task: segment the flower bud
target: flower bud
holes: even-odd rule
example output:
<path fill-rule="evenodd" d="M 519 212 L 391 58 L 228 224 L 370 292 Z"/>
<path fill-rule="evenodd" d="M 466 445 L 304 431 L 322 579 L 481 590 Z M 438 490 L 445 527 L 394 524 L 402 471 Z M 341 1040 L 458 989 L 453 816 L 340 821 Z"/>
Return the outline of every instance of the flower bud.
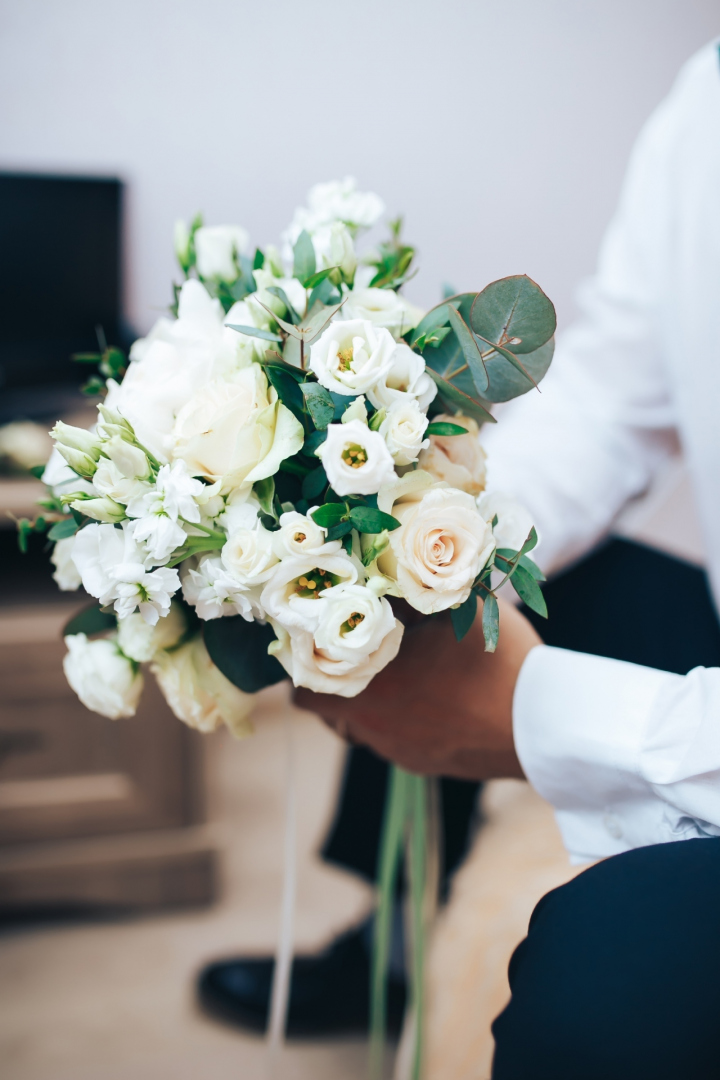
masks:
<path fill-rule="evenodd" d="M 124 520 L 126 516 L 125 507 L 106 496 L 95 498 L 76 499 L 69 504 L 71 508 L 97 521 L 105 523 L 115 523 Z"/>
<path fill-rule="evenodd" d="M 100 455 L 100 442 L 97 435 L 85 429 L 65 424 L 59 420 L 53 428 L 50 433 L 60 450 L 64 446 L 83 452 L 97 461 Z"/>
<path fill-rule="evenodd" d="M 97 460 L 93 457 L 81 451 L 59 443 L 56 445 L 58 451 L 72 469 L 79 475 L 85 477 L 90 477 L 94 475 L 97 467 Z"/>
<path fill-rule="evenodd" d="M 174 230 L 174 244 L 175 254 L 179 264 L 183 271 L 186 275 L 191 265 L 191 235 L 186 223 L 180 219 L 175 221 Z"/>
<path fill-rule="evenodd" d="M 124 477 L 145 480 L 151 475 L 151 468 L 145 453 L 138 447 L 127 441 L 120 434 L 115 434 L 102 445 L 103 454 L 113 462 Z"/>

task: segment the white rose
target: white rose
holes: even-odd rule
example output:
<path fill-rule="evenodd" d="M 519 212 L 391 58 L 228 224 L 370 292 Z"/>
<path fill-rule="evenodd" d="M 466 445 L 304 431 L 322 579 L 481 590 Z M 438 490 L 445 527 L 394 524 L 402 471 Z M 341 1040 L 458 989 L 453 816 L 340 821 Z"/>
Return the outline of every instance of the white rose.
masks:
<path fill-rule="evenodd" d="M 219 301 L 211 298 L 199 280 L 191 279 L 183 284 L 180 294 L 177 320 L 161 317 L 146 338 L 135 341 L 130 352 L 130 364 L 121 385 L 108 380 L 109 392 L 105 403 L 108 408 L 117 412 L 131 424 L 140 443 L 162 462 L 168 461 L 172 442 L 171 435 L 178 412 L 198 391 L 213 379 L 229 378 L 248 363 L 248 356 L 253 357 L 251 339 L 225 327 L 223 310 Z"/>
<path fill-rule="evenodd" d="M 274 626 L 278 640 L 268 650 L 278 659 L 297 686 L 304 686 L 316 692 L 352 697 L 363 691 L 375 675 L 385 667 L 398 653 L 405 627 L 395 619 L 388 601 L 361 586 L 347 586 L 332 590 L 318 602 L 322 610 L 316 632 L 297 630 L 289 632 L 279 625 Z"/>
<path fill-rule="evenodd" d="M 196 609 L 199 618 L 206 620 L 239 614 L 247 621 L 265 617 L 258 603 L 259 589 L 253 589 L 242 583 L 226 569 L 219 556 L 206 556 L 199 561 L 197 567 L 183 563 L 181 576 L 184 599 Z"/>
<path fill-rule="evenodd" d="M 330 390 L 343 395 L 353 396 L 367 392 L 386 377 L 391 367 L 395 343 L 388 331 L 382 328 L 376 328 L 367 320 L 333 321 L 310 348 L 310 368 L 323 386 Z"/>
<path fill-rule="evenodd" d="M 335 222 L 313 231 L 311 236 L 316 255 L 316 265 L 318 271 L 332 267 L 338 267 L 340 278 L 346 282 L 352 282 L 357 266 L 357 259 L 351 234 L 346 226 L 341 222 Z M 356 314 L 355 318 L 365 318 L 365 316 Z M 333 280 L 335 275 L 330 275 Z"/>
<path fill-rule="evenodd" d="M 120 652 L 116 641 L 107 639 L 89 640 L 84 633 L 64 637 L 68 652 L 63 659 L 63 668 L 68 682 L 81 701 L 88 709 L 111 719 L 134 716 L 143 686 L 143 678 L 137 667 Z"/>
<path fill-rule="evenodd" d="M 268 582 L 261 593 L 260 602 L 267 615 L 288 628 L 314 630 L 320 615 L 318 600 L 326 591 L 339 585 L 354 584 L 358 579 L 358 564 L 343 552 L 336 554 L 316 554 L 286 558 L 276 565 Z"/>
<path fill-rule="evenodd" d="M 191 474 L 222 481 L 224 490 L 272 476 L 277 471 L 282 460 L 297 453 L 303 445 L 304 435 L 302 426 L 292 413 L 280 402 L 260 366 L 254 364 L 238 373 L 233 383 L 213 382 L 201 388 L 179 413 L 174 430 L 174 457 L 184 459 Z"/>
<path fill-rule="evenodd" d="M 396 465 L 403 466 L 408 465 L 416 461 L 421 450 L 429 445 L 429 440 L 423 441 L 424 432 L 428 425 L 428 418 L 420 409 L 415 399 L 409 398 L 405 401 L 397 401 L 390 408 L 378 431 L 384 439 Z"/>
<path fill-rule="evenodd" d="M 225 567 L 237 581 L 246 586 L 254 586 L 266 582 L 274 566 L 279 560 L 273 549 L 273 534 L 258 523 L 254 528 L 239 528 L 231 532 L 221 551 L 221 559 Z"/>
<path fill-rule="evenodd" d="M 314 522 L 310 515 L 318 507 L 312 507 L 305 516 L 296 511 L 284 512 L 279 519 L 280 529 L 272 533 L 273 550 L 280 560 L 289 556 L 305 556 L 323 554 L 335 554 L 341 550 L 342 545 L 340 540 L 326 541 L 326 531 Z"/>
<path fill-rule="evenodd" d="M 479 510 L 484 519 L 490 524 L 497 515 L 498 521 L 493 531 L 497 547 L 518 550 L 522 547 L 534 524 L 531 516 L 527 509 L 513 497 L 503 492 L 494 492 L 483 495 L 478 502 Z"/>
<path fill-rule="evenodd" d="M 433 422 L 446 422 L 456 424 L 467 429 L 469 435 L 447 436 L 431 436 L 429 448 L 422 451 L 419 460 L 420 467 L 451 486 L 476 496 L 483 491 L 486 483 L 486 455 L 479 441 L 479 429 L 477 423 L 471 418 L 441 414 L 433 417 Z"/>
<path fill-rule="evenodd" d="M 391 482 L 395 475 L 393 459 L 382 435 L 372 431 L 361 420 L 353 420 L 345 424 L 330 424 L 327 429 L 327 437 L 315 453 L 321 460 L 330 484 L 339 496 L 375 494 L 385 484 Z"/>
<path fill-rule="evenodd" d="M 395 498 L 382 492 L 378 499 L 378 507 L 401 521 L 401 527 L 390 533 L 390 544 L 376 562 L 382 574 L 397 582 L 399 593 L 414 607 L 425 614 L 434 613 L 464 602 L 469 596 L 473 582 L 492 554 L 495 544 L 490 527 L 480 514 L 473 498 L 465 492 L 442 486 L 422 486 L 424 476 L 430 482 L 428 474 L 416 471 L 404 491 L 400 482 L 395 487 Z"/>
<path fill-rule="evenodd" d="M 137 662 L 146 662 L 152 660 L 156 652 L 176 646 L 187 630 L 187 621 L 181 605 L 173 601 L 167 615 L 151 627 L 138 611 L 118 621 L 118 645 L 126 657 Z"/>
<path fill-rule="evenodd" d="M 402 337 L 419 323 L 425 313 L 392 289 L 368 287 L 355 289 L 350 293 L 343 310 L 343 317 L 347 319 L 358 319 L 367 320 L 377 327 L 384 327 L 396 338 Z"/>
<path fill-rule="evenodd" d="M 239 226 L 224 225 L 220 226 L 202 226 L 195 233 L 196 266 L 200 276 L 207 279 L 218 279 L 228 282 L 234 282 L 238 276 L 237 256 L 245 253 L 249 243 L 249 237 L 245 229 Z"/>
<path fill-rule="evenodd" d="M 75 541 L 75 535 L 58 540 L 55 544 L 51 556 L 51 561 L 55 567 L 53 577 L 61 591 L 75 591 L 81 584 L 81 578 L 73 559 L 73 552 Z"/>
<path fill-rule="evenodd" d="M 254 696 L 244 693 L 227 679 L 211 660 L 200 634 L 175 651 L 159 653 L 151 667 L 168 705 L 178 719 L 204 733 L 212 732 L 224 723 L 237 738 L 252 732 L 249 716 L 254 705 Z"/>
<path fill-rule="evenodd" d="M 369 399 L 376 409 L 384 408 L 389 409 L 396 401 L 405 400 L 408 394 L 416 399 L 421 410 L 425 412 L 436 395 L 437 387 L 426 371 L 424 359 L 403 342 L 396 346 L 392 355 L 389 369 L 368 393 Z"/>

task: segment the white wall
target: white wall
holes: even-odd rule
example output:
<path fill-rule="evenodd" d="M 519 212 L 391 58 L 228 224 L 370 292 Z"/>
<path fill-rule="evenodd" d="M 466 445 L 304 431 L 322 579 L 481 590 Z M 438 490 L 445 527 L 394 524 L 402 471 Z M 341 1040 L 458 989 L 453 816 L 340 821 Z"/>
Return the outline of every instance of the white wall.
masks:
<path fill-rule="evenodd" d="M 57 0 L 1 0 L 0 13 L 0 167 L 120 174 L 129 183 L 127 310 L 137 329 L 146 330 L 170 296 L 172 222 L 201 208 L 210 223 L 238 221 L 262 244 L 276 238 L 312 181 L 350 174 L 382 195 L 392 211 L 405 211 L 407 236 L 421 248 L 423 269 L 408 291 L 418 302 L 434 303 L 443 280 L 468 289 L 507 273 L 527 272 L 540 282 L 558 305 L 561 323 L 572 315 L 572 289 L 592 267 L 597 243 L 614 204 L 629 147 L 643 119 L 667 90 L 680 63 L 720 29 L 715 0 L 366 0 L 352 5 L 309 0 Z"/>

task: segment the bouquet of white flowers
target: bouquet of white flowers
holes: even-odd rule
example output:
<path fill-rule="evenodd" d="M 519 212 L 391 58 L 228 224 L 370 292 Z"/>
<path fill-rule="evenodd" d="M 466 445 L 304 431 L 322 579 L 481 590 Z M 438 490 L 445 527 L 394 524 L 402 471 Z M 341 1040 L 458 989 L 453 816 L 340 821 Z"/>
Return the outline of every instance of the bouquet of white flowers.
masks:
<path fill-rule="evenodd" d="M 251 250 L 244 228 L 178 223 L 175 250 L 186 280 L 176 287 L 172 317 L 163 317 L 125 356 L 115 347 L 77 358 L 100 368 L 86 388 L 102 397 L 94 430 L 55 425 L 55 450 L 42 476 L 49 489 L 39 520 L 21 523 L 21 539 L 30 530 L 48 530 L 59 587 L 83 589 L 98 601 L 66 627 L 66 677 L 87 707 L 112 718 L 133 715 L 142 687 L 141 664 L 148 663 L 175 715 L 204 732 L 224 723 L 237 735 L 248 732 L 254 692 L 285 677 L 317 692 L 355 696 L 397 655 L 405 629 L 389 598 L 400 598 L 425 616 L 449 610 L 459 639 L 471 627 L 481 597 L 486 648 L 494 650 L 498 633 L 497 578 L 509 579 L 525 603 L 544 614 L 539 571 L 527 556 L 538 539 L 526 512 L 505 495 L 485 493 L 485 457 L 478 438 L 480 424 L 494 422 L 489 406 L 526 392 L 544 376 L 553 355 L 554 306 L 527 276 L 503 278 L 478 293 L 451 295 L 425 315 L 399 292 L 413 272 L 414 249 L 401 240 L 399 221 L 391 225 L 389 240 L 360 262 L 354 245 L 361 229 L 374 225 L 384 210 L 381 201 L 347 181 L 317 185 L 283 237 L 281 247 Z M 400 782 L 389 814 L 401 836 L 413 797 Z M 399 838 L 385 853 L 390 886 Z"/>

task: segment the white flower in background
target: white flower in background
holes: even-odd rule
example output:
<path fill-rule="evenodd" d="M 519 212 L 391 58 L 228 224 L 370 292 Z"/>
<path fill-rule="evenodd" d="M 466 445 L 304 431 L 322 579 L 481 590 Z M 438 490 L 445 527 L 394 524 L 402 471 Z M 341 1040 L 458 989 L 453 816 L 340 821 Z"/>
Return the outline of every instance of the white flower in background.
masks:
<path fill-rule="evenodd" d="M 333 321 L 310 348 L 310 368 L 324 387 L 337 393 L 352 396 L 368 392 L 386 377 L 391 369 L 393 353 L 396 347 L 394 340 L 387 330 L 375 327 L 367 320 Z"/>
<path fill-rule="evenodd" d="M 328 426 L 326 439 L 315 452 L 321 460 L 331 486 L 339 496 L 354 494 L 361 495 L 375 494 L 383 485 L 392 481 L 395 476 L 393 459 L 382 435 L 369 429 L 362 421 L 353 420 L 345 424 L 332 424 Z"/>
<path fill-rule="evenodd" d="M 30 421 L 17 421 L 0 426 L 0 458 L 4 458 L 18 468 L 25 470 L 44 464 L 47 460 L 52 450 L 52 442 L 45 428 L 38 424 Z"/>
<path fill-rule="evenodd" d="M 249 717 L 254 705 L 254 695 L 245 694 L 228 680 L 211 660 L 200 634 L 173 652 L 160 652 L 151 667 L 153 673 L 169 706 L 177 718 L 201 732 L 212 732 L 224 723 L 237 738 L 253 732 Z"/>
<path fill-rule="evenodd" d="M 368 415 L 365 396 L 360 394 L 359 396 L 351 400 L 350 404 L 346 407 L 341 417 L 341 423 L 346 424 L 354 420 L 362 422 L 366 427 L 368 424 Z"/>
<path fill-rule="evenodd" d="M 252 272 L 257 286 L 257 291 L 246 298 L 245 304 L 256 312 L 253 325 L 260 326 L 268 326 L 269 317 L 263 308 L 268 308 L 283 319 L 287 314 L 286 306 L 280 298 L 268 291 L 270 287 L 281 288 L 294 309 L 301 317 L 305 315 L 307 300 L 307 293 L 300 281 L 292 277 L 276 277 L 270 269 L 261 268 Z M 259 321 L 264 317 L 265 322 Z M 265 343 L 266 349 L 269 343 Z"/>
<path fill-rule="evenodd" d="M 200 389 L 178 415 L 174 430 L 175 458 L 183 458 L 192 474 L 223 481 L 223 489 L 227 490 L 244 482 L 249 484 L 273 475 L 277 470 L 282 460 L 295 454 L 301 449 L 304 437 L 303 427 L 292 413 L 280 402 L 260 366 L 254 364 L 237 373 L 234 383 L 214 381 Z"/>
<path fill-rule="evenodd" d="M 174 647 L 181 640 L 187 629 L 187 621 L 181 605 L 174 601 L 167 616 L 158 620 L 154 626 L 147 623 L 141 614 L 137 612 L 118 620 L 118 644 L 122 652 L 130 659 L 140 663 L 152 660 L 158 651 Z"/>
<path fill-rule="evenodd" d="M 283 513 L 279 519 L 280 529 L 271 534 L 274 552 L 280 560 L 289 556 L 307 556 L 323 554 L 335 554 L 341 550 L 342 544 L 340 540 L 326 541 L 326 531 L 314 522 L 310 515 L 318 507 L 311 507 L 306 515 L 293 511 Z"/>
<path fill-rule="evenodd" d="M 451 486 L 475 495 L 480 494 L 484 489 L 486 481 L 486 455 L 479 441 L 479 427 L 473 419 L 459 415 L 447 415 L 441 414 L 433 417 L 433 422 L 444 422 L 456 424 L 467 429 L 469 435 L 447 436 L 430 436 L 430 446 L 422 452 L 419 459 L 420 467 L 432 474 L 435 478 L 446 482 Z"/>
<path fill-rule="evenodd" d="M 116 641 L 108 639 L 89 640 L 84 633 L 64 637 L 68 650 L 63 661 L 63 667 L 68 683 L 88 709 L 111 719 L 134 716 L 143 686 L 143 677 L 135 665 L 120 652 Z"/>
<path fill-rule="evenodd" d="M 296 684 L 317 692 L 352 697 L 364 690 L 374 676 L 398 654 L 404 630 L 403 625 L 395 619 L 388 601 L 365 587 L 354 585 L 333 589 L 319 601 L 320 617 L 316 632 L 304 630 L 288 631 L 278 624 L 274 624 L 277 639 L 269 650 L 280 662 Z"/>
<path fill-rule="evenodd" d="M 195 608 L 199 617 L 205 621 L 225 616 L 240 615 L 247 621 L 264 617 L 258 602 L 259 590 L 253 591 L 227 570 L 220 557 L 216 555 L 202 557 L 196 568 L 184 565 L 182 575 L 183 595 L 188 603 Z"/>
<path fill-rule="evenodd" d="M 285 257 L 292 259 L 292 248 L 301 232 L 305 229 L 311 234 L 321 227 L 337 221 L 346 224 L 354 234 L 359 229 L 372 227 L 386 210 L 384 204 L 377 194 L 358 192 L 355 178 L 347 177 L 343 180 L 320 183 L 313 186 L 307 194 L 307 207 L 296 208 L 292 222 L 283 235 Z"/>
<path fill-rule="evenodd" d="M 218 279 L 228 282 L 234 282 L 238 276 L 237 257 L 245 253 L 249 244 L 249 235 L 243 227 L 232 225 L 221 225 L 219 226 L 201 226 L 195 233 L 196 266 L 200 277 L 208 279 Z"/>
<path fill-rule="evenodd" d="M 396 465 L 401 466 L 408 465 L 416 461 L 421 450 L 429 445 L 429 440 L 422 440 L 428 424 L 428 419 L 425 413 L 421 411 L 415 399 L 408 398 L 404 401 L 396 401 L 389 409 L 379 429 L 379 433 L 383 437 Z"/>
<path fill-rule="evenodd" d="M 403 342 L 396 346 L 391 358 L 390 368 L 368 393 L 369 399 L 376 409 L 384 408 L 388 409 L 397 401 L 406 400 L 408 395 L 416 399 L 421 410 L 425 411 L 436 396 L 437 388 L 431 377 L 427 374 L 423 358 Z"/>
<path fill-rule="evenodd" d="M 328 590 L 342 584 L 356 584 L 359 564 L 342 552 L 337 554 L 317 554 L 285 558 L 276 566 L 262 592 L 260 602 L 268 616 L 287 627 L 314 631 L 321 613 L 317 601 Z"/>
<path fill-rule="evenodd" d="M 378 507 L 401 521 L 401 527 L 390 533 L 390 544 L 376 561 L 380 572 L 398 583 L 400 594 L 414 607 L 425 614 L 441 611 L 466 601 L 476 577 L 486 564 L 495 547 L 492 531 L 479 512 L 472 495 L 442 486 L 433 486 L 429 474 L 417 471 L 391 486 L 378 496 Z"/>
<path fill-rule="evenodd" d="M 58 540 L 55 544 L 51 556 L 51 561 L 56 568 L 52 575 L 61 591 L 75 591 L 81 584 L 81 578 L 73 559 L 73 551 L 75 543 L 75 535 Z"/>
<path fill-rule="evenodd" d="M 520 549 L 527 538 L 534 524 L 531 516 L 527 509 L 512 496 L 502 492 L 493 492 L 483 495 L 478 502 L 479 510 L 484 519 L 491 524 L 496 515 L 498 519 L 493 531 L 497 547 L 511 549 L 516 551 Z"/>
<path fill-rule="evenodd" d="M 90 524 L 75 534 L 72 557 L 86 592 L 100 600 L 103 607 L 114 599 L 113 591 L 117 582 L 114 576 L 114 569 L 124 561 L 127 537 L 124 530 L 117 529 L 111 524 Z"/>
<path fill-rule="evenodd" d="M 397 339 L 418 325 L 424 314 L 423 310 L 414 305 L 392 289 L 367 287 L 352 289 L 342 310 L 343 318 L 367 320 L 377 327 L 385 328 Z"/>
<path fill-rule="evenodd" d="M 223 325 L 225 317 L 220 302 L 211 298 L 200 281 L 189 279 L 183 285 L 179 296 L 178 319 L 160 318 L 148 336 L 135 342 L 130 351 L 130 364 L 121 385 L 108 380 L 109 391 L 105 404 L 108 409 L 117 412 L 131 424 L 139 442 L 164 464 L 169 460 L 175 419 L 181 408 L 212 379 L 233 377 L 236 371 L 246 366 L 252 360 L 252 340 Z"/>
<path fill-rule="evenodd" d="M 352 237 L 346 225 L 341 222 L 335 222 L 331 224 L 322 226 L 312 232 L 311 236 L 316 256 L 316 267 L 318 271 L 336 266 L 339 270 L 338 284 L 340 279 L 348 283 L 352 282 L 357 266 L 357 260 Z M 358 314 L 355 318 L 364 318 Z M 331 275 L 333 281 L 336 275 Z"/>

